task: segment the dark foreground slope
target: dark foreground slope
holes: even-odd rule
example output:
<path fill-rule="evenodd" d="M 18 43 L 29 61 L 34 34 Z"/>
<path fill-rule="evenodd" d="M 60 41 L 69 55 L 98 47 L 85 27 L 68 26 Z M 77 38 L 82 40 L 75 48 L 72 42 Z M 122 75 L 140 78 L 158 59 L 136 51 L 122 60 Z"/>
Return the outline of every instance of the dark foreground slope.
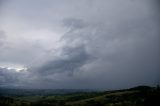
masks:
<path fill-rule="evenodd" d="M 131 89 L 119 90 L 114 91 L 96 92 L 72 92 L 60 94 L 48 94 L 48 93 L 44 95 L 43 93 L 35 93 L 28 95 L 27 96 L 25 91 L 23 91 L 25 95 L 9 95 L 8 92 L 6 96 L 4 91 L 3 93 L 4 94 L 0 96 L 0 106 L 160 106 L 160 91 L 159 87 L 155 88 L 144 86 L 139 86 L 141 87 L 136 87 Z"/>

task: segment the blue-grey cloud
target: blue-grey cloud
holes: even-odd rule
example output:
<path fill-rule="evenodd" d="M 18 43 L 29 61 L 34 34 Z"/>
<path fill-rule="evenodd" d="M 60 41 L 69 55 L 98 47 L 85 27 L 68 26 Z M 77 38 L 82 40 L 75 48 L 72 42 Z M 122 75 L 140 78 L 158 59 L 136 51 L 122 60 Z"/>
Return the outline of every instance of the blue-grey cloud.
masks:
<path fill-rule="evenodd" d="M 18 77 L 19 77 L 17 73 L 16 75 L 16 71 L 12 69 L 10 70 L 6 68 L 0 68 L 0 86 L 7 86 L 7 87 L 12 85 L 13 83 L 13 85 L 19 81 Z"/>

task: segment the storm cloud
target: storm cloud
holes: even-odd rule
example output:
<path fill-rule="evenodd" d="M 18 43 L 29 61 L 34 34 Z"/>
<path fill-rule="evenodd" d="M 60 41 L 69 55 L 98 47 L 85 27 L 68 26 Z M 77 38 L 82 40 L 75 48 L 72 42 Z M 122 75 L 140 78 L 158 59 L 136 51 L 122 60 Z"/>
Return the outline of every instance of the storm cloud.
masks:
<path fill-rule="evenodd" d="M 17 0 L 13 1 L 3 1 L 2 7 L 0 13 L 1 18 L 0 33 L 0 65 L 7 68 L 0 68 L 0 78 L 4 80 L 0 80 L 0 86 L 11 86 L 30 88 L 55 88 L 102 89 L 113 89 L 126 88 L 141 85 L 149 85 L 154 86 L 160 84 L 160 35 L 159 26 L 160 28 L 159 17 L 160 17 L 159 10 L 159 4 L 158 0 L 113 0 L 84 0 L 78 1 L 70 0 L 66 1 L 50 0 L 42 1 L 44 0 L 26 1 Z M 13 71 L 17 68 L 24 67 L 28 70 L 17 72 L 19 71 Z M 6 70 L 11 66 L 16 68 L 13 70 Z"/>

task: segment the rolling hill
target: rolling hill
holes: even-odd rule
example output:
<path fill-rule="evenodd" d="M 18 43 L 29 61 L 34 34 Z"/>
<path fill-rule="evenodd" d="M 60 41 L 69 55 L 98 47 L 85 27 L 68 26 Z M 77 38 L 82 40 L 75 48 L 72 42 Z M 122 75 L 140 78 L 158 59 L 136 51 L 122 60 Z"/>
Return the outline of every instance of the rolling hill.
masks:
<path fill-rule="evenodd" d="M 129 89 L 118 90 L 108 91 L 92 91 L 86 90 L 88 91 L 82 90 L 47 90 L 37 90 L 38 91 L 32 90 L 22 90 L 18 91 L 11 89 L 13 90 L 7 90 L 6 94 L 5 92 L 1 90 L 0 102 L 0 106 L 159 106 L 160 104 L 160 88 L 158 87 L 139 86 Z M 14 94 L 13 92 L 14 90 Z M 16 93 L 17 91 L 17 95 Z"/>

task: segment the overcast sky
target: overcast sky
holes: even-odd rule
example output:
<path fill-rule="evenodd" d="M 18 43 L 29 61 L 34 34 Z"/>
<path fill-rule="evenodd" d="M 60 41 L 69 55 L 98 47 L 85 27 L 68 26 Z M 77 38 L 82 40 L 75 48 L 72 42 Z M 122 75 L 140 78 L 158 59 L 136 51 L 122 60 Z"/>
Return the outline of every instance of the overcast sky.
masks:
<path fill-rule="evenodd" d="M 159 0 L 0 0 L 0 87 L 10 87 L 33 88 L 51 88 L 55 89 L 59 88 L 92 89 L 115 89 L 126 88 L 141 85 L 147 85 L 154 86 L 160 83 L 160 19 L 159 8 L 160 4 Z"/>

